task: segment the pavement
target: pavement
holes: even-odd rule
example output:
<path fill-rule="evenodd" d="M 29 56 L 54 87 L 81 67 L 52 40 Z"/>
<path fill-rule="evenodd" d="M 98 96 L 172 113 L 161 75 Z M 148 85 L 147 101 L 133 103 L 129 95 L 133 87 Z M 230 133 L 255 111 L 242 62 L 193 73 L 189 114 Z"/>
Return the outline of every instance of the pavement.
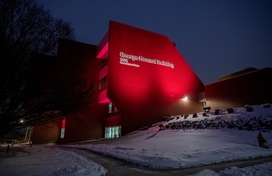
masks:
<path fill-rule="evenodd" d="M 130 176 L 128 175 L 135 176 L 153 176 L 151 175 L 158 176 L 178 176 L 194 174 L 199 172 L 205 169 L 209 169 L 218 172 L 225 169 L 225 168 L 229 168 L 233 166 L 241 168 L 248 166 L 252 166 L 258 164 L 262 164 L 266 162 L 272 162 L 272 156 L 266 157 L 256 158 L 245 160 L 234 161 L 221 163 L 213 164 L 202 166 L 186 168 L 174 169 L 155 169 L 144 167 L 133 165 L 114 159 L 101 155 L 95 153 L 91 151 L 86 149 L 74 148 L 64 148 L 66 149 L 74 152 L 102 165 L 102 166 L 108 170 L 108 172 L 105 176 Z"/>

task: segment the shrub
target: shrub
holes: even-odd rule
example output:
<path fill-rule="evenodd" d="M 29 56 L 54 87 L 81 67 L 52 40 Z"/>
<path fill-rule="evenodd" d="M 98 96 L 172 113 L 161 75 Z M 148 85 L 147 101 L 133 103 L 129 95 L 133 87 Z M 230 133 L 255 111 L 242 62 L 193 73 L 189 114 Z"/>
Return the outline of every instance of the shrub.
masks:
<path fill-rule="evenodd" d="M 253 110 L 253 108 L 249 106 L 247 107 L 246 108 L 247 113 L 248 112 L 252 112 Z"/>
<path fill-rule="evenodd" d="M 163 119 L 163 121 L 169 121 L 170 116 L 169 118 L 169 116 L 164 116 Z"/>
<path fill-rule="evenodd" d="M 214 113 L 216 115 L 220 114 L 219 113 L 219 109 L 216 109 Z"/>
<path fill-rule="evenodd" d="M 212 107 L 205 107 L 203 108 L 204 112 L 210 112 L 211 108 Z"/>
<path fill-rule="evenodd" d="M 163 127 L 163 125 L 161 123 L 159 126 L 160 130 L 159 128 L 160 131 Z"/>
<path fill-rule="evenodd" d="M 262 106 L 265 108 L 270 108 L 270 104 L 266 104 Z"/>
<path fill-rule="evenodd" d="M 233 113 L 234 112 L 233 108 L 227 108 L 228 113 Z"/>
<path fill-rule="evenodd" d="M 195 114 L 194 112 L 193 117 L 193 118 L 197 118 L 198 117 L 196 112 Z"/>

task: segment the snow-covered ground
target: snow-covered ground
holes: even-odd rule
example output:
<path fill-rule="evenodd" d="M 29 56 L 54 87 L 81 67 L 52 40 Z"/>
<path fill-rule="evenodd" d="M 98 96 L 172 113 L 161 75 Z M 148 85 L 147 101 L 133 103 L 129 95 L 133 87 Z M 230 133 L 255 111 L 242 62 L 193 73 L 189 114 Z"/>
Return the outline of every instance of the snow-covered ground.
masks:
<path fill-rule="evenodd" d="M 204 170 L 198 173 L 189 176 L 271 176 L 272 174 L 272 162 L 262 164 L 253 166 L 242 168 L 233 167 L 225 169 L 217 173 L 211 170 Z"/>
<path fill-rule="evenodd" d="M 107 169 L 103 168 L 100 164 L 95 163 L 89 160 L 82 156 L 78 155 L 73 152 L 65 150 L 60 150 L 59 148 L 39 145 L 41 146 L 34 145 L 33 147 L 23 144 L 17 144 L 11 147 L 10 148 L 10 152 L 8 154 L 4 153 L 0 153 L 0 176 L 63 176 L 71 175 L 80 176 L 95 176 L 104 175 L 107 173 Z M 16 148 L 21 148 L 22 146 L 25 152 L 11 152 Z M 1 148 L 6 148 L 8 145 L 2 145 Z"/>
<path fill-rule="evenodd" d="M 173 116 L 171 120 L 155 124 L 147 129 L 136 131 L 120 138 L 108 140 L 100 140 L 95 142 L 70 145 L 67 146 L 87 149 L 131 163 L 152 168 L 183 168 L 221 162 L 252 158 L 272 155 L 272 105 L 266 108 L 261 105 L 252 106 L 253 112 L 247 112 L 245 108 L 235 108 L 233 113 L 221 110 L 217 116 L 210 112 L 204 117 L 202 112 L 194 119 L 192 114 L 185 118 L 184 116 Z M 24 173 L 22 175 L 28 175 L 35 172 L 37 173 L 33 175 L 91 175 L 94 169 L 93 175 L 103 175 L 106 171 L 103 167 L 71 152 L 65 151 L 55 148 L 45 148 L 41 146 L 35 146 L 26 150 L 31 153 L 23 156 L 17 155 L 12 157 L 0 158 L 0 174 L 15 173 Z M 264 163 L 266 164 L 241 169 L 232 167 L 216 173 L 210 170 L 205 170 L 199 173 L 201 175 L 272 175 L 272 163 Z M 270 149 L 265 149 L 258 146 L 257 137 L 260 130 L 266 140 Z M 164 127 L 159 127 L 161 123 Z"/>

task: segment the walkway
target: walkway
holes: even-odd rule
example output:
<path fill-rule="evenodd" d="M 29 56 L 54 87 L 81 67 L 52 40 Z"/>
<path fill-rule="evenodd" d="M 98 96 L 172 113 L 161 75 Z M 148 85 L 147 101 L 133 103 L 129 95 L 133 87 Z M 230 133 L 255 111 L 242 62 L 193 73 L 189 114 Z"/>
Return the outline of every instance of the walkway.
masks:
<path fill-rule="evenodd" d="M 165 170 L 157 169 L 152 169 L 144 167 L 141 167 L 125 163 L 121 161 L 117 160 L 94 153 L 89 150 L 85 149 L 73 148 L 65 148 L 68 150 L 74 151 L 74 152 L 87 158 L 95 162 L 100 164 L 108 170 L 107 176 L 126 176 L 130 175 L 137 176 L 146 176 L 150 175 L 150 176 L 154 175 L 159 176 L 175 176 L 188 175 L 196 173 L 201 171 L 205 169 L 209 169 L 214 171 L 217 172 L 226 168 L 228 168 L 232 166 L 240 167 L 253 166 L 251 165 L 261 164 L 267 162 L 272 162 L 272 156 L 268 157 L 245 160 L 229 162 L 222 163 L 196 167 L 181 169 L 169 169 Z"/>

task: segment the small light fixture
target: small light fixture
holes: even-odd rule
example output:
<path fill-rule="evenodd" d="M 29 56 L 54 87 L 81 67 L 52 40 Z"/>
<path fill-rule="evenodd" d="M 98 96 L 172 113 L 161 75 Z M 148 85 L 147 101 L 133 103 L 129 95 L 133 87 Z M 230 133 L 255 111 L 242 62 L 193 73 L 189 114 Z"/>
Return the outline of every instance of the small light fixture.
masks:
<path fill-rule="evenodd" d="M 24 119 L 20 119 L 19 121 L 20 123 L 24 123 Z"/>
<path fill-rule="evenodd" d="M 188 97 L 186 95 L 183 99 L 184 101 L 188 100 Z"/>

